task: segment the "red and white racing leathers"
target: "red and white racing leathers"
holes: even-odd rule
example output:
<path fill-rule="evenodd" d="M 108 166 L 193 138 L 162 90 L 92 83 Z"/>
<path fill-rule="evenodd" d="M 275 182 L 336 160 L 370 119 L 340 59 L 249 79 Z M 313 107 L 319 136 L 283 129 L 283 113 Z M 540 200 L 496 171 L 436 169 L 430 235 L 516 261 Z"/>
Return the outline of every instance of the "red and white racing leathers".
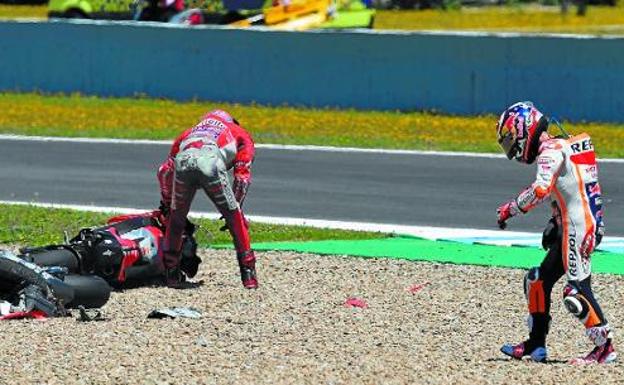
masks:
<path fill-rule="evenodd" d="M 590 255 L 596 246 L 596 233 L 603 228 L 602 216 L 603 216 L 601 191 L 598 179 L 598 167 L 591 139 L 586 133 L 567 139 L 550 139 L 541 144 L 537 161 L 538 172 L 535 182 L 521 193 L 516 200 L 519 210 L 527 212 L 549 197 L 555 202 L 559 212 L 562 231 L 562 242 L 561 247 L 564 266 L 568 280 L 581 281 L 589 277 L 591 273 Z"/>
<path fill-rule="evenodd" d="M 512 206 L 511 215 L 515 215 L 517 210 L 527 212 L 543 201 L 550 197 L 553 203 L 554 219 L 559 231 L 544 260 L 540 266 L 530 269 L 525 278 L 525 289 L 530 317 L 530 337 L 525 346 L 544 346 L 550 323 L 550 303 L 551 292 L 555 282 L 565 275 L 567 279 L 563 294 L 564 303 L 569 311 L 583 323 L 586 329 L 586 333 L 597 346 L 604 346 L 611 337 L 610 328 L 599 305 L 594 296 L 591 287 L 591 255 L 604 231 L 601 189 L 598 180 L 598 168 L 595 154 L 591 139 L 586 133 L 566 139 L 550 138 L 540 144 L 537 160 L 537 177 L 533 184 L 519 194 L 515 200 L 499 209 L 499 214 Z"/>
<path fill-rule="evenodd" d="M 250 249 L 250 243 L 246 221 L 240 209 L 251 181 L 251 166 L 254 156 L 254 144 L 250 134 L 237 124 L 226 111 L 217 110 L 207 114 L 196 126 L 185 131 L 176 139 L 171 148 L 168 159 L 161 165 L 158 174 L 161 190 L 161 198 L 165 208 L 170 207 L 164 250 L 165 265 L 169 270 L 178 266 L 182 235 L 190 206 L 197 189 L 202 188 L 225 219 L 236 249 L 242 274 L 243 268 L 254 269 L 255 258 Z M 229 169 L 233 169 L 234 183 L 230 184 L 227 173 Z M 254 287 L 255 273 L 254 278 L 246 283 L 245 287 Z"/>

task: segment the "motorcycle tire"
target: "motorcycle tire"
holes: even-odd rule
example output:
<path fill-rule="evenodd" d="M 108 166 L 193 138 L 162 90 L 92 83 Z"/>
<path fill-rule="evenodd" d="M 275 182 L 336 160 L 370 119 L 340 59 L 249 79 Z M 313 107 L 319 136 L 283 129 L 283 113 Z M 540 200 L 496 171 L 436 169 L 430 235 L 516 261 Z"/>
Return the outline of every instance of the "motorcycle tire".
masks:
<path fill-rule="evenodd" d="M 53 249 L 46 249 L 31 253 L 30 256 L 32 262 L 40 266 L 55 266 L 66 267 L 70 273 L 79 273 L 79 260 L 76 254 L 69 249 L 64 247 L 60 247 Z"/>
<path fill-rule="evenodd" d="M 112 289 L 110 285 L 101 277 L 90 275 L 67 275 L 64 280 L 65 283 L 74 289 L 74 297 L 72 301 L 64 306 L 68 309 L 75 308 L 79 306 L 83 306 L 86 308 L 99 308 L 105 305 L 109 299 Z"/>

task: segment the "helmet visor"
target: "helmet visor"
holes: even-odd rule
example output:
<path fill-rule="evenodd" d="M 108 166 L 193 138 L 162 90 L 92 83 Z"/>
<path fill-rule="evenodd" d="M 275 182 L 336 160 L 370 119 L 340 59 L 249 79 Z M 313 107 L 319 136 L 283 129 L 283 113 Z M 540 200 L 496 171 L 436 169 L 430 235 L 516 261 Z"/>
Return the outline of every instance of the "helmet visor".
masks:
<path fill-rule="evenodd" d="M 501 147 L 509 160 L 513 159 L 516 155 L 519 149 L 516 143 L 515 136 L 512 132 L 509 132 L 500 138 L 499 138 L 498 142 Z"/>

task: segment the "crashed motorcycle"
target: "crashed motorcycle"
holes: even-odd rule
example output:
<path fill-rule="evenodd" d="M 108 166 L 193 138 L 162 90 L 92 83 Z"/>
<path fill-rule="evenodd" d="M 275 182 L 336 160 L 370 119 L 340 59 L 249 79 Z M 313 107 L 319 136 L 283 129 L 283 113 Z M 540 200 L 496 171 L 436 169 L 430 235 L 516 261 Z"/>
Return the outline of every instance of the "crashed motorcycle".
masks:
<path fill-rule="evenodd" d="M 112 289 L 105 280 L 98 276 L 70 274 L 67 268 L 57 266 L 49 267 L 39 266 L 22 258 L 7 250 L 0 250 L 0 313 L 1 319 L 21 318 L 27 317 L 42 318 L 68 315 L 68 309 L 83 308 L 101 308 L 108 300 Z"/>
<path fill-rule="evenodd" d="M 148 213 L 132 215 L 123 215 L 110 218 L 105 226 L 80 230 L 76 236 L 66 240 L 64 244 L 20 249 L 22 259 L 40 266 L 48 267 L 59 266 L 67 269 L 70 274 L 99 276 L 114 288 L 132 287 L 162 283 L 165 271 L 162 254 L 165 229 L 164 221 L 160 211 L 156 210 Z M 197 245 L 194 235 L 196 226 L 187 220 L 181 253 L 180 268 L 187 279 L 196 276 L 201 259 L 196 255 Z"/>

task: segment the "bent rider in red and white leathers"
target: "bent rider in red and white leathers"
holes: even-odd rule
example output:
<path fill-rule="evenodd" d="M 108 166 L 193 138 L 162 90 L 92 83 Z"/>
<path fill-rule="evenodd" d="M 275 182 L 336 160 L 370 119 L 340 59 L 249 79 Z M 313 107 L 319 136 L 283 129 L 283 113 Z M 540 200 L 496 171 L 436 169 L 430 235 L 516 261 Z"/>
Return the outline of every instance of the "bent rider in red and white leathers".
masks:
<path fill-rule="evenodd" d="M 176 286 L 182 279 L 179 266 L 182 237 L 191 203 L 198 189 L 203 189 L 225 220 L 233 240 L 237 255 L 242 282 L 245 288 L 257 288 L 258 284 L 255 267 L 255 255 L 251 249 L 247 223 L 241 208 L 251 181 L 251 167 L 255 151 L 252 137 L 226 111 L 216 110 L 205 115 L 197 125 L 184 131 L 173 143 L 168 158 L 159 168 L 158 175 L 161 191 L 162 206 L 168 213 L 163 257 L 167 275 L 167 285 Z M 232 186 L 228 178 L 228 170 L 233 169 L 234 178 Z"/>
<path fill-rule="evenodd" d="M 549 250 L 541 265 L 530 269 L 525 277 L 525 294 L 528 302 L 529 320 L 529 339 L 517 345 L 507 344 L 500 349 L 505 354 L 518 359 L 527 356 L 536 361 L 545 361 L 547 356 L 545 343 L 550 323 L 551 292 L 555 282 L 565 275 L 567 280 L 563 294 L 563 300 L 568 310 L 582 322 L 586 330 L 586 334 L 596 346 L 586 357 L 574 359 L 573 363 L 606 363 L 614 361 L 616 357 L 609 325 L 591 289 L 591 254 L 600 242 L 604 233 L 602 202 L 595 152 L 591 139 L 587 134 L 570 137 L 553 137 L 546 132 L 550 121 L 530 102 L 521 102 L 511 106 L 502 114 L 497 126 L 498 141 L 508 157 L 529 164 L 537 160 L 537 176 L 533 184 L 524 190 L 514 199 L 504 204 L 497 210 L 499 227 L 504 228 L 508 219 L 515 215 L 526 213 L 548 198 L 552 199 L 553 217 L 545 231 L 542 244 Z"/>

